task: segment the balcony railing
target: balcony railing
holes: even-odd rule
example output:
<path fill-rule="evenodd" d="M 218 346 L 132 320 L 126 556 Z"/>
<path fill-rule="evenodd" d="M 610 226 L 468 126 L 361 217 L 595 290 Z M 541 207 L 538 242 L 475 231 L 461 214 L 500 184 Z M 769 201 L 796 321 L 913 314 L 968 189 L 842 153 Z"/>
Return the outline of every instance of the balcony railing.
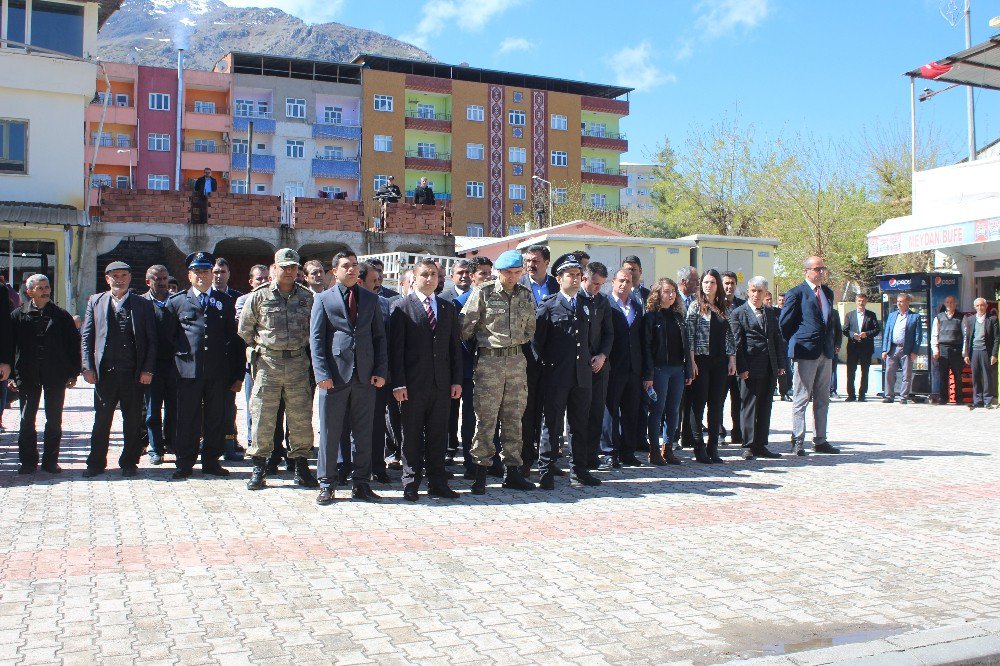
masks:
<path fill-rule="evenodd" d="M 415 151 L 411 150 L 405 152 L 405 157 L 426 159 L 439 160 L 451 160 L 451 154 L 446 152 L 438 152 L 430 153 L 426 151 L 417 150 Z"/>
<path fill-rule="evenodd" d="M 114 148 L 131 148 L 136 146 L 134 139 L 119 139 L 115 137 L 98 139 L 91 138 L 86 145 Z"/>
<path fill-rule="evenodd" d="M 445 192 L 438 192 L 434 191 L 435 201 L 447 201 L 451 200 L 451 193 Z M 411 199 L 414 197 L 414 190 L 408 190 L 405 195 L 407 197 Z"/>
<path fill-rule="evenodd" d="M 229 153 L 229 146 L 225 145 L 197 144 L 185 144 L 183 150 L 187 152 L 207 153 L 224 154 Z"/>
<path fill-rule="evenodd" d="M 438 113 L 436 112 L 432 113 L 424 111 L 414 110 L 406 110 L 405 116 L 411 118 L 449 121 L 453 118 L 450 113 Z"/>
<path fill-rule="evenodd" d="M 195 104 L 189 104 L 185 106 L 185 111 L 193 113 L 203 114 L 228 115 L 229 111 L 228 107 L 220 105 L 215 105 L 213 110 L 207 110 L 213 107 L 205 107 L 201 105 L 196 106 Z"/>
<path fill-rule="evenodd" d="M 582 131 L 582 136 L 597 138 L 611 139 L 614 140 L 627 140 L 627 136 L 623 133 L 610 132 L 599 130 L 588 130 L 583 132 Z"/>
<path fill-rule="evenodd" d="M 627 176 L 627 171 L 623 169 L 615 168 L 592 166 L 594 165 L 590 165 L 581 167 L 581 173 L 597 174 L 613 176 Z"/>
<path fill-rule="evenodd" d="M 269 112 L 242 112 L 238 110 L 233 117 L 240 118 L 245 118 L 251 120 L 273 120 L 273 114 Z"/>
<path fill-rule="evenodd" d="M 130 98 L 127 104 L 116 103 L 113 99 L 107 104 L 109 108 L 113 107 L 124 108 L 134 108 L 131 98 Z M 104 105 L 99 96 L 94 95 L 96 96 L 91 100 L 90 104 L 100 106 Z"/>
<path fill-rule="evenodd" d="M 358 162 L 358 156 L 340 155 L 333 155 L 322 153 L 315 153 L 315 159 L 327 161 L 350 162 Z"/>

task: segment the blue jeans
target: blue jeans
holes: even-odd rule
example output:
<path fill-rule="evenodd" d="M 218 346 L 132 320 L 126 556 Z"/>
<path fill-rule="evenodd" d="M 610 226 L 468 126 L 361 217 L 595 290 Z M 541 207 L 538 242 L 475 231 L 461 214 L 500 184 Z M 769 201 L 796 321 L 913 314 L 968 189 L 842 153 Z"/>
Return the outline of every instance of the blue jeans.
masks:
<path fill-rule="evenodd" d="M 652 446 L 663 432 L 672 434 L 677 431 L 680 417 L 680 405 L 684 390 L 684 367 L 680 365 L 676 366 L 668 365 L 654 367 L 653 380 L 653 387 L 657 395 L 656 402 L 650 405 L 647 423 L 647 434 Z M 663 442 L 668 443 L 672 441 L 672 437 L 668 435 L 663 437 Z M 666 431 L 662 429 L 664 414 L 666 415 Z"/>
<path fill-rule="evenodd" d="M 253 377 L 248 371 L 244 378 L 244 386 L 243 384 L 246 409 L 246 422 L 248 449 L 250 444 L 252 441 L 252 421 L 249 406 L 254 384 Z"/>
<path fill-rule="evenodd" d="M 176 424 L 176 380 L 171 366 L 164 366 L 158 365 L 152 381 L 145 389 L 145 422 L 149 447 L 150 451 L 162 457 L 166 448 L 172 448 L 175 436 Z"/>

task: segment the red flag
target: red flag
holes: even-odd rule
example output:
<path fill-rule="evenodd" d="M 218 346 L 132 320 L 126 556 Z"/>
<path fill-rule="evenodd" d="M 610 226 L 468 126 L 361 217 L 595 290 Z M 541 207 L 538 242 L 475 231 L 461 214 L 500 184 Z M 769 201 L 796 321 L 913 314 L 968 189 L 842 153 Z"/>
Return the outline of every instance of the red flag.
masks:
<path fill-rule="evenodd" d="M 929 79 L 936 79 L 949 72 L 952 66 L 935 62 L 932 62 L 921 67 L 920 72 L 923 77 Z"/>

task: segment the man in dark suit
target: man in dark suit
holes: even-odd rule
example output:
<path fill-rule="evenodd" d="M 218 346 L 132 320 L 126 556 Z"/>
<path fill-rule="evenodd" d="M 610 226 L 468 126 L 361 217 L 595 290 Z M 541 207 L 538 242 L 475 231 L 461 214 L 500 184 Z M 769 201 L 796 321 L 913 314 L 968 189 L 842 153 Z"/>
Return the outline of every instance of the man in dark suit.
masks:
<path fill-rule="evenodd" d="M 741 387 L 738 375 L 729 377 L 729 389 L 730 411 L 732 426 L 730 435 L 732 444 L 743 444 L 743 448 L 747 448 L 742 436 L 741 417 L 742 410 L 741 405 Z M 721 271 L 722 282 L 727 308 L 730 313 L 735 309 L 743 305 L 746 301 L 736 296 L 736 290 L 738 286 L 738 275 L 732 271 Z M 722 437 L 726 434 L 723 428 Z"/>
<path fill-rule="evenodd" d="M 801 457 L 807 455 L 804 446 L 806 424 L 805 411 L 812 401 L 815 427 L 813 442 L 815 453 L 839 454 L 839 450 L 827 441 L 827 421 L 830 398 L 830 378 L 835 347 L 835 338 L 839 326 L 833 306 L 834 292 L 825 285 L 828 275 L 828 270 L 822 257 L 812 256 L 803 261 L 804 281 L 786 293 L 779 320 L 782 335 L 787 340 L 794 366 L 792 436 L 793 452 Z"/>
<path fill-rule="evenodd" d="M 420 483 L 426 468 L 429 495 L 451 499 L 459 495 L 448 486 L 445 465 L 451 402 L 461 397 L 462 363 L 457 310 L 451 302 L 436 297 L 435 290 L 438 280 L 437 266 L 432 259 L 423 259 L 414 266 L 414 291 L 393 303 L 391 317 L 389 355 L 394 398 L 401 403 L 403 438 L 402 448 L 404 499 L 417 502 Z"/>
<path fill-rule="evenodd" d="M 353 482 L 352 497 L 366 501 L 380 501 L 380 497 L 371 490 L 369 483 L 372 471 L 372 427 L 374 415 L 375 391 L 384 385 L 388 367 L 387 350 L 382 313 L 376 295 L 358 285 L 358 258 L 353 252 L 336 253 L 333 259 L 334 286 L 315 297 L 310 325 L 311 351 L 314 373 L 319 391 L 320 433 L 318 468 L 321 488 L 316 502 L 321 505 L 331 504 L 335 498 L 337 452 L 344 428 L 345 419 L 349 420 L 353 441 Z"/>
<path fill-rule="evenodd" d="M 588 424 L 586 438 L 587 464 L 588 470 L 594 470 L 599 468 L 600 443 L 603 420 L 607 411 L 606 402 L 610 372 L 608 361 L 614 338 L 614 330 L 609 299 L 601 290 L 608 277 L 607 267 L 602 262 L 589 262 L 583 271 L 582 289 L 591 300 L 593 313 L 590 331 L 590 365 L 593 375 L 592 379 L 591 404 L 588 414 Z"/>
<path fill-rule="evenodd" d="M 866 401 L 869 369 L 874 351 L 874 338 L 880 333 L 880 325 L 874 312 L 866 308 L 867 298 L 866 293 L 858 292 L 855 298 L 857 308 L 846 315 L 843 326 L 843 335 L 847 337 L 847 402 Z M 861 369 L 860 381 L 856 394 L 855 389 L 855 375 L 859 365 Z"/>
<path fill-rule="evenodd" d="M 208 205 L 209 199 L 214 193 L 218 191 L 218 185 L 216 180 L 212 175 L 212 170 L 209 168 L 204 168 L 204 175 L 196 179 L 194 187 L 193 200 L 198 212 L 198 217 L 195 223 L 202 224 L 206 224 L 208 216 Z"/>
<path fill-rule="evenodd" d="M 147 291 L 141 296 L 151 303 L 157 332 L 156 363 L 151 383 L 145 387 L 145 422 L 147 435 L 144 442 L 149 448 L 149 460 L 152 465 L 161 465 L 166 452 L 174 453 L 173 444 L 176 427 L 176 380 L 174 366 L 173 334 L 176 326 L 172 313 L 165 307 L 170 297 L 168 281 L 169 277 L 168 269 L 160 264 L 148 267 L 146 274 Z"/>
<path fill-rule="evenodd" d="M 736 343 L 736 361 L 741 393 L 741 414 L 742 438 L 746 449 L 743 454 L 744 460 L 751 460 L 757 457 L 780 458 L 779 454 L 770 451 L 767 447 L 773 396 L 777 377 L 785 373 L 786 350 L 784 341 L 780 333 L 776 311 L 764 305 L 764 297 L 768 284 L 762 276 L 755 276 L 748 281 L 748 300 L 730 312 L 730 324 Z"/>
<path fill-rule="evenodd" d="M 640 402 L 642 365 L 641 356 L 641 314 L 639 306 L 632 295 L 631 271 L 620 269 L 612 279 L 612 294 L 610 299 L 613 330 L 613 343 L 609 357 L 610 374 L 606 405 L 611 417 L 612 436 L 609 467 L 642 465 L 635 455 L 635 446 L 639 436 L 637 414 Z"/>
<path fill-rule="evenodd" d="M 893 403 L 897 373 L 901 368 L 903 373 L 900 390 L 900 404 L 907 404 L 909 398 L 914 361 L 922 343 L 923 325 L 921 316 L 909 309 L 911 297 L 908 293 L 899 293 L 896 298 L 897 310 L 887 315 L 884 331 L 882 349 L 882 357 L 885 362 L 885 386 L 883 403 Z"/>
<path fill-rule="evenodd" d="M 62 415 L 66 388 L 74 386 L 82 367 L 80 336 L 71 315 L 51 302 L 51 287 L 48 277 L 43 274 L 29 276 L 25 283 L 28 299 L 10 314 L 14 355 L 13 376 L 20 396 L 21 414 L 18 442 L 20 466 L 18 474 L 34 473 L 38 466 L 36 417 L 43 391 L 45 399 L 45 426 L 41 469 L 50 473 L 59 473 L 58 457 L 62 433 Z"/>
<path fill-rule="evenodd" d="M 171 297 L 166 306 L 176 323 L 173 335 L 177 376 L 177 430 L 175 438 L 176 466 L 173 478 L 179 480 L 189 478 L 199 455 L 199 437 L 202 437 L 201 456 L 202 473 L 213 476 L 228 476 L 229 472 L 218 462 L 223 453 L 226 428 L 226 405 L 229 393 L 236 394 L 241 388 L 245 371 L 245 346 L 237 334 L 234 300 L 227 295 L 212 288 L 212 270 L 215 258 L 209 253 L 196 252 L 186 258 L 190 288 Z"/>
<path fill-rule="evenodd" d="M 424 205 L 435 205 L 435 198 L 434 193 L 426 177 L 422 177 L 414 191 L 414 203 Z"/>
<path fill-rule="evenodd" d="M 8 295 L 6 283 L 0 283 L 0 385 L 6 387 L 8 379 L 11 375 L 14 358 L 13 335 L 11 318 L 10 314 L 12 305 L 11 300 Z M 0 406 L 0 415 L 6 405 L 6 391 L 0 390 L 0 401 L 5 401 Z"/>
<path fill-rule="evenodd" d="M 451 275 L 453 286 L 443 289 L 438 297 L 453 303 L 460 312 L 461 306 L 455 301 L 464 294 L 466 298 L 472 287 L 472 280 L 470 268 L 470 261 L 465 259 L 459 259 L 454 262 Z M 454 458 L 460 446 L 459 427 L 459 417 L 461 410 L 461 405 L 464 401 L 472 399 L 464 396 L 462 398 L 453 400 L 451 406 L 449 424 L 449 441 L 446 464 L 454 464 Z"/>
<path fill-rule="evenodd" d="M 521 452 L 523 461 L 522 472 L 525 476 L 529 476 L 530 468 L 537 459 L 539 442 L 543 426 L 544 396 L 542 385 L 542 366 L 531 345 L 527 344 L 523 347 L 527 365 L 527 403 L 522 420 L 523 447 Z M 522 251 L 522 261 L 526 271 L 517 282 L 531 290 L 536 306 L 548 295 L 558 293 L 559 285 L 555 278 L 548 274 L 548 268 L 551 256 L 548 247 L 541 245 L 533 245 Z"/>
<path fill-rule="evenodd" d="M 236 393 L 231 395 L 227 394 L 225 402 L 225 420 L 224 459 L 230 461 L 239 461 L 245 458 L 246 449 L 237 442 L 236 416 L 237 412 L 236 403 Z M 231 276 L 231 265 L 224 257 L 217 257 L 212 270 L 212 287 L 213 291 L 224 293 L 232 299 L 235 304 L 244 293 L 233 288 L 229 284 Z"/>
<path fill-rule="evenodd" d="M 645 311 L 646 303 L 651 291 L 642 284 L 642 277 L 643 273 L 641 261 L 637 255 L 629 255 L 623 260 L 621 268 L 631 272 L 633 297 L 639 304 L 643 313 Z"/>
<path fill-rule="evenodd" d="M 997 395 L 997 365 L 1000 352 L 1000 327 L 997 316 L 988 314 L 988 302 L 980 297 L 973 302 L 977 314 L 966 316 L 963 349 L 964 360 L 972 369 L 973 388 L 972 399 L 969 406 L 970 410 L 980 407 L 988 409 L 992 408 Z"/>
<path fill-rule="evenodd" d="M 391 369 L 386 378 L 386 383 L 375 391 L 375 405 L 373 411 L 372 446 L 372 478 L 385 485 L 391 482 L 387 469 L 387 457 L 396 447 L 390 436 L 389 424 L 390 420 L 389 409 L 394 405 L 398 411 L 399 403 L 392 397 Z M 401 296 L 385 297 L 378 295 L 380 273 L 374 265 L 367 261 L 359 263 L 358 272 L 360 285 L 378 296 L 379 306 L 385 326 L 386 341 L 390 340 L 390 317 L 392 304 L 400 300 Z M 346 481 L 346 471 L 351 459 L 351 440 L 348 427 L 347 434 L 341 441 L 341 455 L 342 463 L 339 480 Z"/>
<path fill-rule="evenodd" d="M 84 477 L 94 477 L 106 471 L 110 434 L 115 408 L 120 405 L 123 424 L 123 450 L 118 461 L 123 477 L 131 477 L 137 474 L 139 460 L 143 452 L 143 396 L 156 371 L 157 351 L 157 331 L 152 302 L 130 293 L 131 266 L 117 260 L 106 267 L 105 276 L 110 291 L 94 294 L 88 299 L 82 329 L 82 359 L 84 380 L 95 385 L 95 411 L 91 437 L 91 446 Z"/>
<path fill-rule="evenodd" d="M 532 344 L 544 369 L 545 417 L 546 427 L 542 431 L 539 453 L 540 488 L 551 491 L 555 486 L 555 470 L 560 456 L 559 441 L 566 419 L 569 423 L 573 478 L 585 486 L 597 486 L 602 482 L 588 472 L 587 447 L 588 411 L 591 405 L 592 371 L 590 349 L 591 325 L 594 314 L 592 303 L 585 293 L 579 293 L 582 272 L 575 254 L 567 254 L 558 258 L 553 265 L 552 273 L 560 285 L 560 293 L 548 295 L 536 308 L 536 326 Z"/>

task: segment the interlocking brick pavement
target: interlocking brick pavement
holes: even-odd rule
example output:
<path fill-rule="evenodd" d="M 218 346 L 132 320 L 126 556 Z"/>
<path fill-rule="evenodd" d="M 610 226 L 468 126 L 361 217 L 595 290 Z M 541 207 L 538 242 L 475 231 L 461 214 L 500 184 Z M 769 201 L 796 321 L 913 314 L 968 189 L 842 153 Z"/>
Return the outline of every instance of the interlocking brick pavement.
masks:
<path fill-rule="evenodd" d="M 17 476 L 16 434 L 0 435 L 0 664 L 85 663 L 187 663 L 500 664 L 717 663 L 850 639 L 1000 618 L 1000 461 L 996 431 L 1000 413 L 920 405 L 832 404 L 830 439 L 844 448 L 844 455 L 743 462 L 734 447 L 723 451 L 729 465 L 627 469 L 604 474 L 601 488 L 581 489 L 560 478 L 556 492 L 517 493 L 492 485 L 486 496 L 473 497 L 459 478 L 460 501 L 403 502 L 399 484 L 374 487 L 388 499 L 376 506 L 350 501 L 344 488 L 333 507 L 315 506 L 315 492 L 295 488 L 288 473 L 271 479 L 267 491 L 246 491 L 247 464 L 230 464 L 231 478 L 170 482 L 171 466 L 143 467 L 137 479 L 121 479 L 115 464 L 121 438 L 112 441 L 111 470 L 96 479 L 81 478 L 89 442 L 91 391 L 80 387 L 68 393 L 61 475 Z M 790 404 L 776 403 L 771 448 L 787 452 Z"/>

